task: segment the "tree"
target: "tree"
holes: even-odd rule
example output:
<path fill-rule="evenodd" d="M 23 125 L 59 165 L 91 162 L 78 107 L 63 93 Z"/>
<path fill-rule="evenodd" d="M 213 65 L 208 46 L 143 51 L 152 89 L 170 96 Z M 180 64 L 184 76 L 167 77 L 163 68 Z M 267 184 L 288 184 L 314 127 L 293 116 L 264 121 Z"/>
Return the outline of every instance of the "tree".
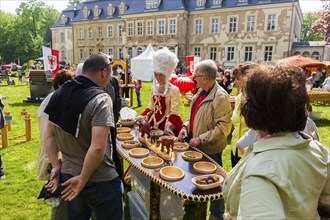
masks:
<path fill-rule="evenodd" d="M 303 14 L 303 23 L 301 33 L 301 40 L 302 42 L 313 41 L 318 41 L 323 40 L 323 37 L 321 33 L 319 32 L 311 32 L 311 27 L 315 21 L 319 19 L 320 17 L 320 13 L 318 12 L 308 12 Z"/>
<path fill-rule="evenodd" d="M 327 42 L 325 43 L 330 43 L 330 2 L 326 0 L 322 0 L 323 4 L 322 10 L 320 12 L 320 18 L 314 22 L 312 26 L 311 27 L 311 32 L 315 33 L 319 32 L 322 33 L 323 37 L 323 39 Z"/>
<path fill-rule="evenodd" d="M 13 29 L 12 29 L 15 23 L 15 18 L 12 14 L 8 13 L 6 13 L 0 10 L 0 48 L 1 62 L 3 63 L 7 63 L 11 61 L 11 53 L 12 49 L 10 45 L 9 43 L 8 45 L 9 38 Z"/>

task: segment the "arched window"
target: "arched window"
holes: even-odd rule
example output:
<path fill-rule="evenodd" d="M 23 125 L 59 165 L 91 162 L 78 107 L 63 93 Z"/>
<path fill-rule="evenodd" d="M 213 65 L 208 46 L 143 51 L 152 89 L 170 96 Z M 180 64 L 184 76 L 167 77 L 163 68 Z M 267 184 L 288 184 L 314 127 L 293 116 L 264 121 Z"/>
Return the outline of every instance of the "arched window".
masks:
<path fill-rule="evenodd" d="M 292 55 L 300 55 L 300 53 L 301 52 L 297 51 Z"/>
<path fill-rule="evenodd" d="M 141 53 L 143 52 L 141 47 L 137 48 L 137 55 L 143 54 Z"/>
<path fill-rule="evenodd" d="M 67 23 L 68 19 L 65 15 L 62 14 L 61 19 L 61 25 L 65 25 Z"/>
<path fill-rule="evenodd" d="M 311 57 L 318 60 L 320 59 L 320 55 L 319 52 L 315 51 L 316 52 L 313 52 Z"/>
<path fill-rule="evenodd" d="M 303 54 L 303 56 L 308 57 L 310 57 L 310 53 L 307 51 L 306 50 Z"/>
<path fill-rule="evenodd" d="M 101 10 L 96 4 L 93 9 L 93 15 L 94 19 L 97 18 L 99 18 L 100 12 Z"/>
<path fill-rule="evenodd" d="M 110 2 L 107 7 L 107 15 L 108 17 L 112 17 L 115 11 L 115 8 Z"/>
<path fill-rule="evenodd" d="M 90 13 L 90 9 L 89 11 L 86 6 L 85 6 L 82 11 L 83 13 L 83 19 L 85 19 L 85 21 L 88 17 Z"/>
<path fill-rule="evenodd" d="M 121 2 L 119 6 L 119 14 L 121 15 L 125 13 L 127 9 L 127 5 L 125 3 Z"/>
<path fill-rule="evenodd" d="M 221 5 L 222 4 L 222 0 L 213 0 L 213 6 Z"/>

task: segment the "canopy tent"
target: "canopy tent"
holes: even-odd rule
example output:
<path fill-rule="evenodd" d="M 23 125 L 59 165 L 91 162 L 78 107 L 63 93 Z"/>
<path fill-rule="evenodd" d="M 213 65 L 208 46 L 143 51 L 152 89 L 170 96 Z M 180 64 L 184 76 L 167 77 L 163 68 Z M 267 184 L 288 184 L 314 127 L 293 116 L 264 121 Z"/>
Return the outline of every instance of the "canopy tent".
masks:
<path fill-rule="evenodd" d="M 325 67 L 326 65 L 326 64 L 319 60 L 313 58 L 307 57 L 300 55 L 296 55 L 294 56 L 288 57 L 280 60 L 285 61 L 286 61 L 293 65 L 301 67 L 309 66 L 310 67 Z"/>
<path fill-rule="evenodd" d="M 143 53 L 138 56 L 131 59 L 131 71 L 133 75 L 133 79 L 137 80 L 138 79 L 144 81 L 152 81 L 153 77 L 152 64 L 153 55 L 155 52 L 151 45 L 149 44 L 147 48 Z"/>
<path fill-rule="evenodd" d="M 2 69 L 6 69 L 7 68 L 12 69 L 12 65 L 14 64 L 11 63 L 7 64 L 1 65 Z M 20 68 L 21 70 L 21 66 L 17 64 L 15 64 L 19 70 Z"/>
<path fill-rule="evenodd" d="M 321 67 L 326 69 L 326 77 L 328 76 L 330 71 L 330 67 L 328 63 L 325 62 L 327 61 L 321 61 L 310 57 L 306 57 L 301 55 L 297 55 L 293 56 L 281 59 L 282 61 L 286 61 L 293 65 L 301 67 L 305 67 L 310 68 L 315 67 L 313 68 Z"/>

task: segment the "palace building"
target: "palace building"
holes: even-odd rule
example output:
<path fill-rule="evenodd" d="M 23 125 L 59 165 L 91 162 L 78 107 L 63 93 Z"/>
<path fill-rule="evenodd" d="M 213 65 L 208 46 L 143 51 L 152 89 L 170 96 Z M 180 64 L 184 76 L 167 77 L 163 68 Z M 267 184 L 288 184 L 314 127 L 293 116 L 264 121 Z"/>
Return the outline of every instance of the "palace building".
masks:
<path fill-rule="evenodd" d="M 219 65 L 225 67 L 232 67 L 240 62 L 257 60 L 270 61 L 286 57 L 292 55 L 292 47 L 294 42 L 299 42 L 303 18 L 298 0 L 86 0 L 64 9 L 59 19 L 52 27 L 52 42 L 53 48 L 60 51 L 60 60 L 72 63 L 82 62 L 91 54 L 101 52 L 111 55 L 116 59 L 122 59 L 127 56 L 131 58 L 141 54 L 150 43 L 155 50 L 166 46 L 175 52 L 184 65 L 186 55 L 196 55 L 202 59 L 212 59 Z"/>

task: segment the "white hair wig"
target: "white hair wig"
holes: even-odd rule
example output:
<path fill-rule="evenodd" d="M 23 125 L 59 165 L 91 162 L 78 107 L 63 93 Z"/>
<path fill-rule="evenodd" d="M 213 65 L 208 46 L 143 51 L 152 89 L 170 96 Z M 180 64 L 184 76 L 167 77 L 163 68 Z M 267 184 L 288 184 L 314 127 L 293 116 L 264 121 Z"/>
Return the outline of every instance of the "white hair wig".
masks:
<path fill-rule="evenodd" d="M 175 53 L 171 52 L 167 47 L 165 47 L 162 49 L 157 50 L 153 56 L 152 68 L 154 73 L 160 73 L 165 75 L 165 88 L 164 95 L 167 91 L 168 87 L 168 82 L 171 76 L 179 61 Z M 158 91 L 158 89 L 159 85 L 155 77 L 155 75 L 153 75 L 154 92 Z"/>

